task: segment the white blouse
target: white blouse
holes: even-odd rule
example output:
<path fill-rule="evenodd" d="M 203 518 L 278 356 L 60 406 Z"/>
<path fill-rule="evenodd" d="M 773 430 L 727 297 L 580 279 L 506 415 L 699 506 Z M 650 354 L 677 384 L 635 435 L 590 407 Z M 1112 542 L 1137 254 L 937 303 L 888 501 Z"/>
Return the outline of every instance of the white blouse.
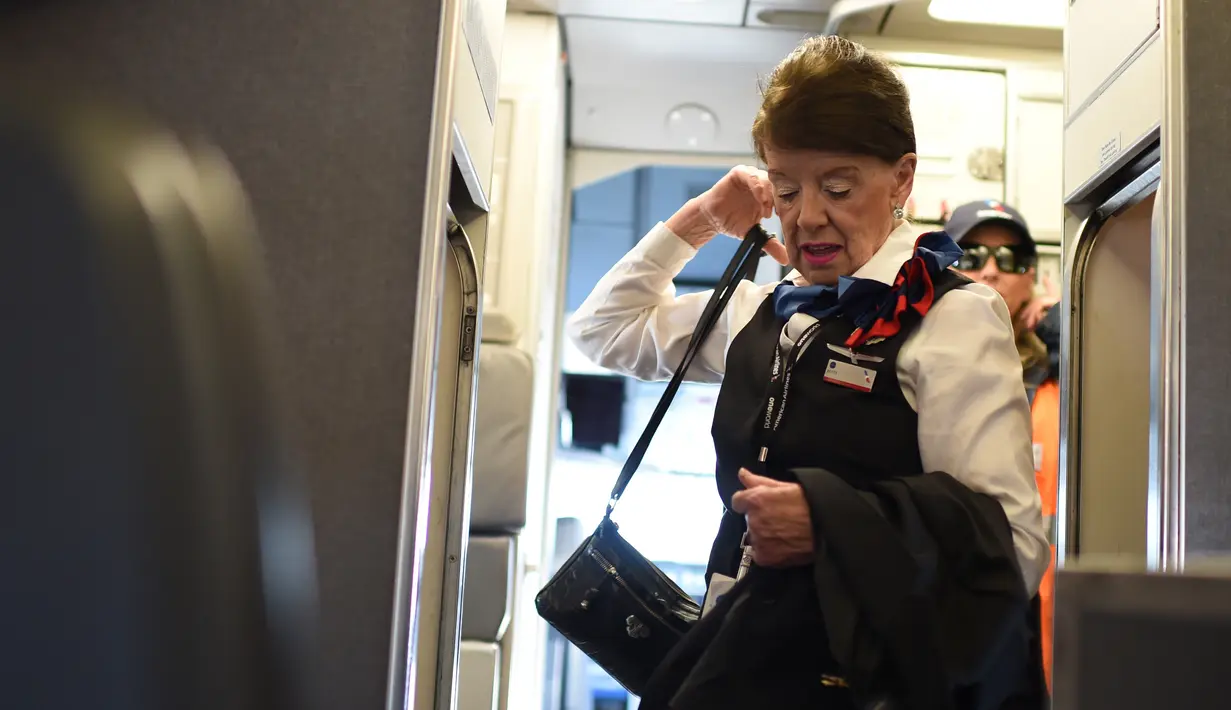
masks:
<path fill-rule="evenodd" d="M 985 286 L 973 284 L 954 290 L 938 301 L 903 345 L 897 361 L 897 374 L 906 399 L 919 415 L 918 443 L 925 471 L 944 471 L 970 488 L 1000 501 L 1010 524 L 1027 591 L 1034 594 L 1052 558 L 1041 518 L 1041 502 L 1035 479 L 1031 439 L 1031 419 L 1009 313 L 999 294 Z M 568 335 L 581 352 L 602 367 L 643 380 L 668 380 L 681 358 L 711 292 L 676 296 L 673 280 L 697 251 L 660 222 L 600 280 L 590 295 L 568 321 Z M 716 383 L 724 376 L 726 352 L 735 336 L 752 318 L 776 284 L 759 285 L 743 280 L 687 374 L 690 381 Z M 903 263 L 913 255 L 918 229 L 907 223 L 895 230 L 877 253 L 854 276 L 892 284 Z M 799 285 L 806 283 L 796 271 L 787 276 Z"/>

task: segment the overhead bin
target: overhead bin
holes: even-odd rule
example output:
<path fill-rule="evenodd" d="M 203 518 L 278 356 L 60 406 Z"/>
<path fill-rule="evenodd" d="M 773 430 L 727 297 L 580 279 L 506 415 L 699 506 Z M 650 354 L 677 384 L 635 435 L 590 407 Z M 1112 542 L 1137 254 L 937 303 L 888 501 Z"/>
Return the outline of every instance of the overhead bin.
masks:
<path fill-rule="evenodd" d="M 1083 201 L 1102 179 L 1148 148 L 1157 139 L 1163 111 L 1164 46 L 1156 33 L 1119 75 L 1075 115 L 1071 114 L 1066 126 L 1064 140 L 1064 193 L 1067 201 Z M 1066 63 L 1066 73 L 1073 66 Z"/>
<path fill-rule="evenodd" d="M 1160 37 L 1158 15 L 1159 0 L 1076 0 L 1070 7 L 1065 49 L 1066 113 L 1064 190 L 1067 200 L 1081 199 L 1096 181 L 1096 177 L 1115 170 L 1145 147 L 1149 134 L 1159 126 L 1162 116 L 1164 47 Z"/>
<path fill-rule="evenodd" d="M 1134 61 L 1134 57 L 1155 35 L 1160 25 L 1159 16 L 1160 0 L 1070 0 L 1065 37 L 1067 115 L 1071 119 Z"/>

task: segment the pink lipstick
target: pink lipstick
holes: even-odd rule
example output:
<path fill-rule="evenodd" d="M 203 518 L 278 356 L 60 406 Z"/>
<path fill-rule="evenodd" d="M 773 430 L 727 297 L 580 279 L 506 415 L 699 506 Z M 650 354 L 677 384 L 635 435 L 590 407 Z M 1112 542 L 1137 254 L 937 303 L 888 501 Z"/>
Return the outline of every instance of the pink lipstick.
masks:
<path fill-rule="evenodd" d="M 803 258 L 810 266 L 817 267 L 828 265 L 834 261 L 842 251 L 841 245 L 826 243 L 810 243 L 799 246 Z"/>

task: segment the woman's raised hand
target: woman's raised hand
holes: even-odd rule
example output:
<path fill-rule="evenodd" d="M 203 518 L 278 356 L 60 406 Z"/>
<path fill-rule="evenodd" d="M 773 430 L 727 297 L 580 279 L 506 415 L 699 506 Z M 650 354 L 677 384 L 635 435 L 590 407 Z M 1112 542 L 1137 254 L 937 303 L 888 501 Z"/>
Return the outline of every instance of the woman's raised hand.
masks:
<path fill-rule="evenodd" d="M 711 188 L 701 195 L 691 200 L 667 221 L 666 225 L 674 234 L 698 249 L 720 233 L 741 239 L 755 225 L 773 214 L 773 188 L 765 171 L 749 166 L 740 165 L 733 168 Z M 780 241 L 772 239 L 765 245 L 765 251 L 781 264 L 788 264 L 786 249 Z"/>

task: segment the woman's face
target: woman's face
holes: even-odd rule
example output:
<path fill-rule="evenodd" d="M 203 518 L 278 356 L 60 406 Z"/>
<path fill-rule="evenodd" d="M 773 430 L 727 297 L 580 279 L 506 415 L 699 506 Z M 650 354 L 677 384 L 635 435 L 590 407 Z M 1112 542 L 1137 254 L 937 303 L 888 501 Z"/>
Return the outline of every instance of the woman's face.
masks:
<path fill-rule="evenodd" d="M 995 289 L 1003 298 L 1015 323 L 1024 308 L 1034 297 L 1034 285 L 1036 270 L 1033 266 L 1024 274 L 1000 272 L 995 259 L 988 259 L 981 270 L 960 272 L 965 276 Z M 961 245 L 966 247 L 979 245 L 994 249 L 1003 246 L 1021 246 L 1021 237 L 1013 230 L 996 223 L 990 223 L 978 226 L 971 230 L 963 237 Z"/>
<path fill-rule="evenodd" d="M 897 225 L 894 215 L 895 207 L 904 205 L 913 185 L 916 156 L 909 153 L 892 166 L 875 157 L 805 150 L 778 150 L 768 146 L 765 152 L 768 175 L 774 187 L 776 211 L 782 223 L 786 248 L 793 266 L 812 284 L 834 285 L 840 276 L 849 276 L 863 266 L 880 248 Z"/>

